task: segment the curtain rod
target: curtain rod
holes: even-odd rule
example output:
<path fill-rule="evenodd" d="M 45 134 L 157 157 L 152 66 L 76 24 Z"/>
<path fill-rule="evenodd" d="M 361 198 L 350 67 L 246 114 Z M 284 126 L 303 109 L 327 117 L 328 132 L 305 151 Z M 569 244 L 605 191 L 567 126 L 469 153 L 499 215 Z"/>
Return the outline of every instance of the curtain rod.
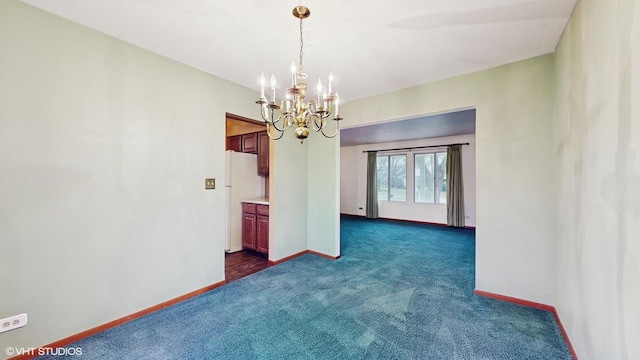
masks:
<path fill-rule="evenodd" d="M 410 150 L 417 149 L 432 148 L 443 147 L 447 147 L 457 145 L 469 145 L 468 141 L 467 143 L 460 143 L 450 144 L 438 145 L 424 146 L 414 147 L 398 148 L 390 149 L 370 150 L 366 150 L 362 152 L 364 153 L 372 152 L 387 151 Z"/>

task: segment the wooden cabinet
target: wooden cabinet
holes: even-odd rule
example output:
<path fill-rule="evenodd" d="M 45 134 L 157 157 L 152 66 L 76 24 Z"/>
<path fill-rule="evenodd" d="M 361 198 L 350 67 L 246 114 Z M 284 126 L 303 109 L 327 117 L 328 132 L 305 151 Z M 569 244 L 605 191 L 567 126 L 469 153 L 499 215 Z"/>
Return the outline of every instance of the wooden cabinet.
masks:
<path fill-rule="evenodd" d="M 265 130 L 264 132 L 257 133 L 258 169 L 258 174 L 263 175 L 269 175 L 269 150 L 270 140 Z"/>
<path fill-rule="evenodd" d="M 246 134 L 242 135 L 242 152 L 249 153 L 257 153 L 258 151 L 258 134 L 256 133 L 249 133 L 251 134 Z"/>
<path fill-rule="evenodd" d="M 252 133 L 239 135 L 229 136 L 227 137 L 226 150 L 232 150 L 237 152 L 254 153 L 258 153 L 258 132 Z"/>
<path fill-rule="evenodd" d="M 268 254 L 269 246 L 269 210 L 268 205 L 257 205 L 256 224 L 256 251 L 261 253 Z"/>
<path fill-rule="evenodd" d="M 250 203 L 243 203 L 242 226 L 242 232 L 243 248 L 257 251 L 264 254 L 268 254 L 269 246 L 269 206 L 267 205 Z"/>
<path fill-rule="evenodd" d="M 242 152 L 242 137 L 241 135 L 237 135 L 235 136 L 231 136 L 227 137 L 227 139 L 226 150 L 232 150 L 238 152 Z"/>
<path fill-rule="evenodd" d="M 248 213 L 243 213 L 242 222 L 242 232 L 243 248 L 246 249 L 256 250 L 256 215 Z"/>

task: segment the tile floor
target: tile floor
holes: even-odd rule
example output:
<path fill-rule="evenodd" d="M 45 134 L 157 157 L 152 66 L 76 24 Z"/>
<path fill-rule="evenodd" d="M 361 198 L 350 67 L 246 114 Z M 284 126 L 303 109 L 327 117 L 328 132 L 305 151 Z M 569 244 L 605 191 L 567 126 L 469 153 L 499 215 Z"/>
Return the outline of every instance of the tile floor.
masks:
<path fill-rule="evenodd" d="M 238 252 L 230 253 L 225 254 L 225 278 L 227 283 L 236 280 L 264 269 L 268 267 L 268 260 L 266 255 L 246 250 L 243 250 Z"/>

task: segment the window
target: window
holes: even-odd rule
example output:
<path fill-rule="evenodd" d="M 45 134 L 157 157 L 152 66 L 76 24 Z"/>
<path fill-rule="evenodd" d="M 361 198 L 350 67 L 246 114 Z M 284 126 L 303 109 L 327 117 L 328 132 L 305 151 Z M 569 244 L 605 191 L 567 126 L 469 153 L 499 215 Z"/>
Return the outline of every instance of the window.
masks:
<path fill-rule="evenodd" d="M 395 155 L 377 156 L 377 176 L 378 200 L 393 201 L 406 201 L 406 155 Z"/>
<path fill-rule="evenodd" d="M 446 191 L 447 187 L 446 178 L 446 152 L 437 152 L 439 153 L 416 154 L 414 158 L 414 182 L 415 186 L 414 199 L 415 203 L 446 203 Z"/>

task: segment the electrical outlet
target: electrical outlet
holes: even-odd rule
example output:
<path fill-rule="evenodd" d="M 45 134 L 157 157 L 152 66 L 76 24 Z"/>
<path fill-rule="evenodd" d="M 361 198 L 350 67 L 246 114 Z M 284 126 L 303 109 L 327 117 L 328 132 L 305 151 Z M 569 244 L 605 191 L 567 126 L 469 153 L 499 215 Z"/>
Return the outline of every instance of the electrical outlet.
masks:
<path fill-rule="evenodd" d="M 208 178 L 206 179 L 205 180 L 205 189 L 215 189 L 215 178 Z"/>
<path fill-rule="evenodd" d="M 0 320 L 0 333 L 16 329 L 27 325 L 27 315 L 28 314 L 24 313 L 19 315 L 14 316 L 3 319 Z"/>

